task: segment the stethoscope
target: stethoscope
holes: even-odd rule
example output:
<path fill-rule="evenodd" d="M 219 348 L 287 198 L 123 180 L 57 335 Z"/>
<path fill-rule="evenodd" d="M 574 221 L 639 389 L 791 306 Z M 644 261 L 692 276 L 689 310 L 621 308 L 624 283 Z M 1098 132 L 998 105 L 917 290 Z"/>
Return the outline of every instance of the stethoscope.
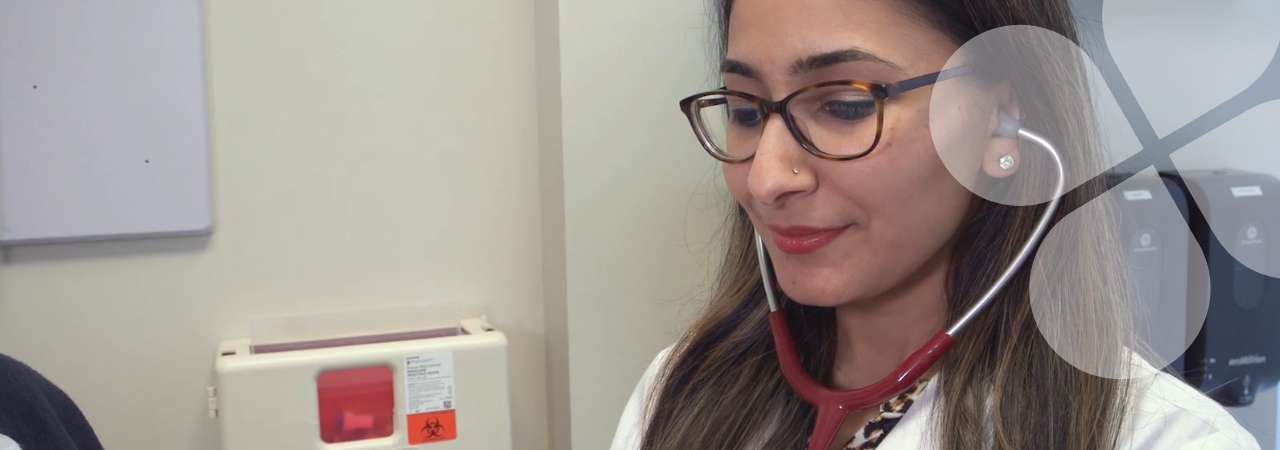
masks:
<path fill-rule="evenodd" d="M 1053 196 L 1029 238 L 1015 258 L 981 298 L 948 328 L 939 332 L 895 369 L 891 375 L 869 386 L 847 391 L 828 388 L 814 381 L 803 368 L 787 325 L 786 318 L 775 296 L 775 288 L 769 272 L 768 257 L 760 235 L 755 234 L 755 244 L 770 313 L 768 317 L 781 370 L 788 383 L 803 400 L 817 408 L 817 417 L 808 445 L 808 450 L 826 450 L 833 443 L 836 434 L 850 412 L 881 404 L 910 387 L 935 363 L 947 352 L 954 342 L 954 337 L 980 313 L 984 310 L 1030 256 L 1035 246 L 1041 241 L 1058 206 L 1065 187 L 1065 170 L 1059 153 L 1049 141 L 1035 133 L 1022 128 L 1018 120 L 1000 111 L 999 122 L 995 135 L 1023 139 L 1039 145 L 1048 153 L 1056 168 L 1057 182 Z"/>

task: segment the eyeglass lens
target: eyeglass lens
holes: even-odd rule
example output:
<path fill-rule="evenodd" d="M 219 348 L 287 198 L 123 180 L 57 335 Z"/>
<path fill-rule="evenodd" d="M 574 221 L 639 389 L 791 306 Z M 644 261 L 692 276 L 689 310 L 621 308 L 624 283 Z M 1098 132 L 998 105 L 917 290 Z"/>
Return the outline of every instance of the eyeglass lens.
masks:
<path fill-rule="evenodd" d="M 869 151 L 874 144 L 879 129 L 877 103 L 871 93 L 857 86 L 835 85 L 813 89 L 799 94 L 788 103 L 788 112 L 801 136 L 821 152 L 837 157 L 857 155 Z M 696 104 L 699 124 L 702 132 L 714 152 L 729 159 L 739 160 L 751 157 L 758 147 L 768 118 L 759 104 L 745 97 L 719 94 L 701 98 Z"/>

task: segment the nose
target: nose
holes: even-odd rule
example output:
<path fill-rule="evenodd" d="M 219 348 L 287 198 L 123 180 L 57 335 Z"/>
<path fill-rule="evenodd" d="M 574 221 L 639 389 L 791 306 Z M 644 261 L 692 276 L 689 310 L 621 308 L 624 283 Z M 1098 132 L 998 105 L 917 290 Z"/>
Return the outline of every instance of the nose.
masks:
<path fill-rule="evenodd" d="M 790 198 L 804 194 L 816 187 L 816 174 L 807 167 L 806 162 L 810 156 L 791 133 L 783 120 L 779 116 L 765 122 L 755 154 L 750 163 L 751 167 L 748 177 L 748 188 L 754 199 L 762 205 L 774 207 L 781 206 Z"/>

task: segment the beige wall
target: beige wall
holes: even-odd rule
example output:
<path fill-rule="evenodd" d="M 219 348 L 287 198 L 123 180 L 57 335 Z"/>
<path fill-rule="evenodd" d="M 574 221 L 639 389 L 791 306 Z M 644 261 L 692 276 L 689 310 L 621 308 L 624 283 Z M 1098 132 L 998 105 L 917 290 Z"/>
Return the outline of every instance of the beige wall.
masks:
<path fill-rule="evenodd" d="M 546 364 L 549 434 L 549 449 L 569 449 L 571 444 L 569 363 L 568 324 L 565 267 L 563 135 L 561 116 L 561 105 L 559 13 L 559 0 L 534 0 L 537 72 L 538 138 L 541 178 L 541 196 L 543 260 L 542 264 L 544 309 L 546 320 Z"/>
<path fill-rule="evenodd" d="M 719 180 L 718 164 L 700 149 L 676 103 L 681 98 L 712 86 L 708 72 L 708 24 L 703 1 L 667 0 L 641 1 L 559 0 L 565 240 L 568 332 L 568 365 L 573 449 L 606 449 L 626 400 L 643 370 L 659 350 L 673 342 L 682 323 L 697 310 L 708 273 L 717 262 L 709 238 L 721 222 L 728 196 Z"/>
<path fill-rule="evenodd" d="M 209 237 L 11 248 L 0 265 L 0 350 L 35 366 L 78 401 L 108 449 L 218 449 L 217 422 L 205 416 L 205 386 L 213 385 L 213 351 L 220 340 L 247 336 L 252 317 L 409 304 L 464 305 L 483 309 L 511 339 L 513 422 L 517 450 L 606 448 L 624 402 L 650 358 L 673 340 L 681 322 L 697 309 L 701 284 L 716 261 L 709 241 L 726 205 L 716 166 L 698 147 L 675 103 L 679 98 L 707 87 L 706 24 L 702 1 L 490 0 L 480 2 L 297 0 L 216 0 L 205 5 L 216 231 Z"/>
<path fill-rule="evenodd" d="M 539 178 L 536 122 L 532 2 L 521 0 L 460 1 L 218 0 L 206 3 L 216 217 L 215 232 L 209 239 L 183 239 L 13 248 L 0 268 L 0 350 L 37 367 L 79 401 L 108 449 L 217 449 L 217 422 L 205 416 L 205 386 L 212 384 L 213 351 L 220 339 L 247 336 L 249 319 L 257 315 L 334 310 L 415 303 L 458 303 L 486 306 L 493 322 L 510 336 L 515 437 L 521 450 L 547 449 Z"/>
<path fill-rule="evenodd" d="M 544 272 L 549 402 L 552 449 L 607 449 L 627 399 L 643 371 L 658 351 L 672 343 L 680 329 L 701 306 L 702 290 L 717 262 L 712 240 L 729 202 L 719 178 L 718 165 L 700 149 L 676 103 L 680 98 L 710 87 L 707 18 L 701 1 L 665 0 L 650 2 L 583 0 L 535 0 L 538 73 L 539 138 L 542 161 Z"/>
<path fill-rule="evenodd" d="M 723 217 L 724 194 L 717 164 L 700 149 L 676 103 L 681 98 L 712 86 L 707 74 L 708 26 L 703 1 L 667 0 L 644 2 L 585 0 L 559 0 L 559 11 L 567 293 L 568 351 L 572 438 L 572 449 L 606 449 L 626 400 L 643 370 L 659 350 L 673 342 L 683 320 L 697 310 L 707 272 L 717 263 L 708 241 Z"/>

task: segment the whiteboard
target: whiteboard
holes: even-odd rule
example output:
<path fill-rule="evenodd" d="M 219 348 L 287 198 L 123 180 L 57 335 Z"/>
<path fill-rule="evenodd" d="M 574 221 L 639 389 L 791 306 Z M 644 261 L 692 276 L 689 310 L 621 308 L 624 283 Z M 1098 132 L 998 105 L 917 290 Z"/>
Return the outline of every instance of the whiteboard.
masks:
<path fill-rule="evenodd" d="M 201 0 L 132 0 L 124 3 L 83 0 L 0 0 L 0 245 L 204 234 L 211 232 L 212 222 L 202 12 Z"/>

